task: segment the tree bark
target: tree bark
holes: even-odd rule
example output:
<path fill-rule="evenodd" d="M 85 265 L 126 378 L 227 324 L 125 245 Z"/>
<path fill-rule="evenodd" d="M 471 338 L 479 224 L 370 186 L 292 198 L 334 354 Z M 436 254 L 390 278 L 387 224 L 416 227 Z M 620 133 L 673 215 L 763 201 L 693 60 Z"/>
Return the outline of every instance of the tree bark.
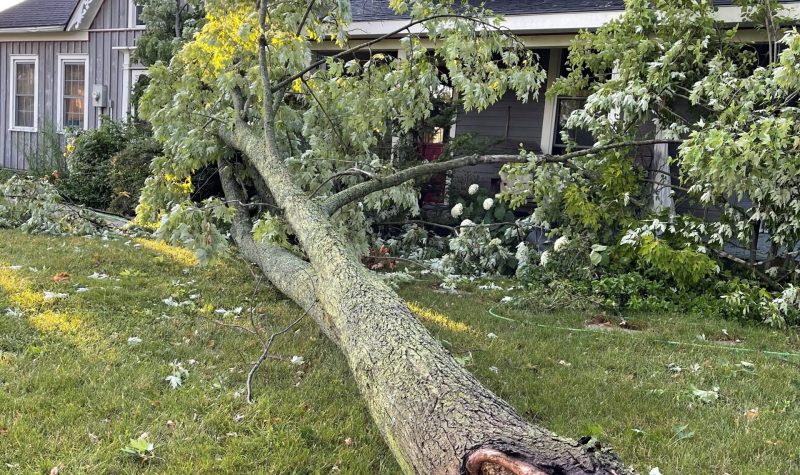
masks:
<path fill-rule="evenodd" d="M 245 207 L 238 208 L 233 236 L 245 256 L 259 265 L 266 275 L 277 287 L 310 313 L 320 327 L 342 351 L 373 418 L 404 472 L 425 474 L 500 473 L 527 474 L 617 474 L 630 473 L 610 451 L 591 449 L 575 441 L 558 437 L 545 429 L 527 422 L 506 403 L 484 387 L 433 338 L 396 293 L 372 276 L 346 249 L 323 208 L 315 203 L 295 184 L 269 139 L 240 122 L 233 131 L 220 130 L 219 135 L 226 143 L 247 155 L 265 181 L 308 256 L 309 263 L 282 249 L 253 243 Z M 228 200 L 244 202 L 228 169 L 221 173 Z"/>

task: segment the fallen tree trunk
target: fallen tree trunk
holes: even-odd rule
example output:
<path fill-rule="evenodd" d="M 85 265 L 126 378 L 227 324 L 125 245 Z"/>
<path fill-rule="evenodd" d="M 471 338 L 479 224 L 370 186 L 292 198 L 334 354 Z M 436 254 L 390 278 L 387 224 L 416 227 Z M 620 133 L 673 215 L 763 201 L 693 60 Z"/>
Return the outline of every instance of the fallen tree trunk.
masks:
<path fill-rule="evenodd" d="M 309 312 L 319 326 L 342 351 L 373 418 L 404 472 L 424 474 L 481 474 L 485 473 L 538 474 L 631 474 L 610 451 L 593 449 L 572 440 L 558 437 L 549 431 L 526 421 L 509 405 L 483 386 L 434 339 L 395 292 L 372 276 L 348 251 L 329 219 L 325 210 L 310 199 L 293 181 L 274 147 L 274 137 L 256 131 L 240 121 L 233 130 L 222 129 L 217 133 L 228 145 L 244 153 L 262 177 L 295 233 L 308 258 L 307 262 L 280 248 L 255 243 L 251 235 L 250 217 L 244 207 L 238 208 L 232 235 L 245 257 L 257 264 L 276 287 Z M 232 202 L 246 202 L 228 170 L 221 173 L 227 198 Z"/>

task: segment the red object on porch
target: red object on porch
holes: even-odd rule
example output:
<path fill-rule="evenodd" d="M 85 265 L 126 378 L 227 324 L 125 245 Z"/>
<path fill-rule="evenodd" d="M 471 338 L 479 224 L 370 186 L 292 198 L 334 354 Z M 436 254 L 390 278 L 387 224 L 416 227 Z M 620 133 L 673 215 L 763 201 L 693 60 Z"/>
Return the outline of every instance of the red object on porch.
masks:
<path fill-rule="evenodd" d="M 430 181 L 422 188 L 422 204 L 443 204 L 446 184 L 446 174 L 439 174 L 431 177 Z M 444 148 L 444 144 L 440 143 L 420 144 L 420 154 L 423 160 L 431 162 L 439 159 L 443 152 Z"/>

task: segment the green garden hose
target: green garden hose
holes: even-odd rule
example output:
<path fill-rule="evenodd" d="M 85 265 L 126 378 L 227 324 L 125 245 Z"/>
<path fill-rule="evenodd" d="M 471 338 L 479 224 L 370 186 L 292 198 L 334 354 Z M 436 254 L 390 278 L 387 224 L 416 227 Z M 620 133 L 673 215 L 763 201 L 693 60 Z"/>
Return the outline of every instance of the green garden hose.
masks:
<path fill-rule="evenodd" d="M 758 353 L 766 355 L 785 358 L 794 357 L 800 358 L 800 353 L 792 352 L 781 352 L 734 347 L 694 343 L 655 339 L 653 341 L 660 343 L 676 346 L 686 346 L 702 348 L 727 350 L 748 353 Z M 615 333 L 599 330 L 595 330 L 583 328 L 575 328 L 534 323 L 522 322 L 500 315 L 494 312 L 493 306 L 487 311 L 492 317 L 503 320 L 548 329 L 565 331 L 583 333 L 589 333 L 611 335 Z M 633 334 L 627 333 L 616 333 L 616 335 L 623 335 L 634 336 Z"/>

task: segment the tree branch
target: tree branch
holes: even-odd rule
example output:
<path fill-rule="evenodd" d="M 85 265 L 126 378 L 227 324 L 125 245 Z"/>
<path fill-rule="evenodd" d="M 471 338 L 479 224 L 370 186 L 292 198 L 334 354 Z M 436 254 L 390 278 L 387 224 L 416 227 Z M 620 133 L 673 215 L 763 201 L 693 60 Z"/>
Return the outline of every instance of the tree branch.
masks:
<path fill-rule="evenodd" d="M 300 323 L 302 319 L 306 317 L 313 307 L 304 312 L 288 326 L 281 330 L 272 334 L 264 347 L 262 354 L 256 362 L 251 368 L 248 374 L 246 383 L 247 393 L 247 402 L 251 404 L 253 403 L 252 390 L 252 379 L 259 368 L 264 361 L 270 357 L 269 352 L 275 339 L 276 338 L 286 333 Z"/>
<path fill-rule="evenodd" d="M 415 178 L 444 172 L 460 168 L 481 164 L 492 164 L 523 163 L 528 161 L 527 157 L 520 155 L 472 155 L 447 161 L 427 163 L 406 169 L 385 177 L 379 178 L 353 186 L 330 197 L 323 205 L 324 211 L 331 215 L 348 204 L 363 198 L 374 192 L 402 184 Z M 573 159 L 606 151 L 623 148 L 652 145 L 664 143 L 678 143 L 678 141 L 670 140 L 644 140 L 605 145 L 573 152 L 563 155 L 545 155 L 537 157 L 537 161 L 544 163 L 567 163 Z"/>
<path fill-rule="evenodd" d="M 305 25 L 316 2 L 316 0 L 312 0 L 308 2 L 308 6 L 302 19 L 298 26 L 296 33 L 296 36 L 300 36 Z"/>
<path fill-rule="evenodd" d="M 374 179 L 375 175 L 374 174 L 354 167 L 339 173 L 334 174 L 330 176 L 321 183 L 309 196 L 312 198 L 317 195 L 324 185 L 331 181 L 344 176 L 364 176 L 370 179 Z"/>
<path fill-rule="evenodd" d="M 295 80 L 302 77 L 307 73 L 325 64 L 328 59 L 337 59 L 354 53 L 397 35 L 417 25 L 440 18 L 456 18 L 469 20 L 481 25 L 489 27 L 493 29 L 501 30 L 497 27 L 477 18 L 465 15 L 453 14 L 442 14 L 428 17 L 410 22 L 402 27 L 378 37 L 360 44 L 329 57 L 313 62 L 307 67 L 275 84 L 272 90 L 275 91 L 290 84 Z"/>
<path fill-rule="evenodd" d="M 268 4 L 267 0 L 260 0 L 259 7 L 259 24 L 261 31 L 258 42 L 259 46 L 259 65 L 264 91 L 263 118 L 265 137 L 272 133 L 273 121 L 276 110 L 273 107 L 273 92 L 277 92 L 280 88 L 272 88 L 267 55 L 268 42 L 267 39 L 267 16 Z"/>

